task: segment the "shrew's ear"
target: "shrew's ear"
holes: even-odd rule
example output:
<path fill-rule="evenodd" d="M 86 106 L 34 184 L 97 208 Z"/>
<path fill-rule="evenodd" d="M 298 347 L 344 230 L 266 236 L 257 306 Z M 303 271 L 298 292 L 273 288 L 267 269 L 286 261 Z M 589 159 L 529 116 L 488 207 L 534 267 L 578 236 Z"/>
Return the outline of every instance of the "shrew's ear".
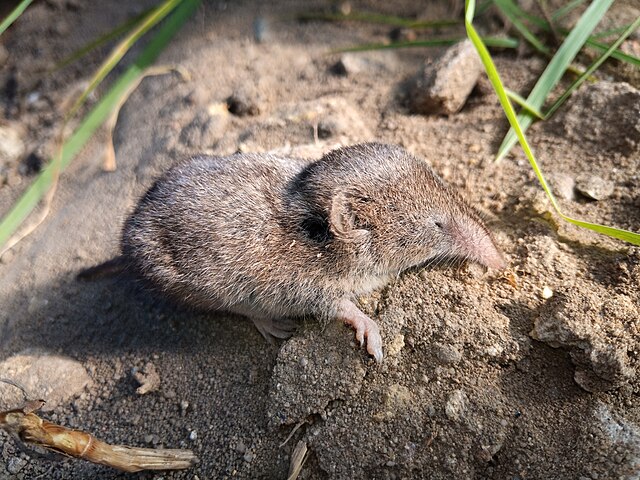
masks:
<path fill-rule="evenodd" d="M 369 237 L 370 233 L 364 220 L 363 213 L 359 207 L 363 205 L 357 195 L 347 192 L 339 192 L 333 195 L 329 220 L 331 232 L 339 239 L 345 242 L 365 242 Z"/>

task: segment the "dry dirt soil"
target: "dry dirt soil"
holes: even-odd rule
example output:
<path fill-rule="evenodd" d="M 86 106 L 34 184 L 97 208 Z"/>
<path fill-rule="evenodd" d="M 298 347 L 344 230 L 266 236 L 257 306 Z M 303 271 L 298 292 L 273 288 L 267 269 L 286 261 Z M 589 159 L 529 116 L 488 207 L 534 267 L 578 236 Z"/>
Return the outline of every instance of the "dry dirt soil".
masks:
<path fill-rule="evenodd" d="M 334 68 L 340 57 L 329 49 L 388 39 L 389 26 L 296 21 L 295 13 L 326 5 L 317 2 L 206 2 L 173 41 L 157 63 L 185 68 L 192 78 L 168 74 L 145 79 L 121 110 L 114 135 L 117 171 L 102 171 L 106 134 L 97 134 L 62 176 L 49 216 L 34 233 L 3 256 L 0 268 L 0 371 L 34 385 L 34 395 L 50 399 L 44 418 L 91 432 L 109 443 L 193 449 L 201 461 L 189 471 L 127 475 L 90 463 L 27 451 L 3 432 L 0 436 L 0 478 L 165 478 L 286 478 L 293 448 L 302 440 L 310 452 L 299 479 L 421 478 L 534 479 L 640 479 L 640 249 L 569 225 L 553 213 L 519 147 L 499 165 L 492 161 L 507 125 L 486 77 L 482 77 L 461 112 L 447 117 L 411 114 L 406 107 L 406 84 L 424 62 L 442 51 L 419 49 L 347 55 L 347 75 Z M 117 255 L 120 226 L 140 195 L 171 165 L 191 154 L 272 151 L 316 158 L 335 146 L 372 140 L 399 144 L 426 160 L 482 212 L 509 262 L 509 272 L 483 272 L 471 266 L 445 265 L 411 271 L 359 303 L 381 326 L 386 358 L 379 366 L 355 344 L 352 331 L 344 325 L 306 322 L 290 340 L 270 346 L 245 318 L 223 314 L 196 314 L 176 308 L 141 289 L 133 279 L 117 277 L 82 283 L 75 279 L 76 272 Z M 64 56 L 146 8 L 150 2 L 36 1 L 1 40 L 5 49 L 0 78 L 5 129 L 14 129 L 24 144 L 0 172 L 0 214 L 4 214 L 31 181 L 40 161 L 52 153 L 63 113 L 108 50 L 102 49 L 51 75 L 42 73 Z M 528 135 L 563 208 L 577 217 L 640 231 L 640 97 L 637 71 L 613 62 L 602 71 L 599 82 L 587 83 L 551 121 L 535 125 Z M 495 52 L 498 67 L 510 88 L 527 93 L 546 64 L 527 50 Z M 456 14 L 449 3 L 356 2 L 353 8 L 434 18 Z M 605 23 L 618 26 L 640 14 L 634 2 L 616 2 Z M 504 32 L 502 22 L 491 16 L 480 25 L 485 31 Z M 637 33 L 622 47 L 639 54 Z M 59 370 L 62 380 L 45 369 L 65 360 Z"/>

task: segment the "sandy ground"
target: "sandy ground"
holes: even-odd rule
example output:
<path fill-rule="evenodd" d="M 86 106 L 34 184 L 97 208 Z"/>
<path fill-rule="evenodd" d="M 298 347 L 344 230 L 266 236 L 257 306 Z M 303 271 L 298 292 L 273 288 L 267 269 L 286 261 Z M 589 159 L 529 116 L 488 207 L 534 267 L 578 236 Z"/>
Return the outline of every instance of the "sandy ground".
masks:
<path fill-rule="evenodd" d="M 507 123 L 485 77 L 460 113 L 447 117 L 409 114 L 402 88 L 427 57 L 440 54 L 434 49 L 361 54 L 350 59 L 357 66 L 346 76 L 333 72 L 340 55 L 327 55 L 328 49 L 389 38 L 389 27 L 295 21 L 292 14 L 311 8 L 302 2 L 248 2 L 206 3 L 163 54 L 159 63 L 178 65 L 192 73 L 189 82 L 174 74 L 145 79 L 121 111 L 114 138 L 118 167 L 112 174 L 102 171 L 104 135 L 97 135 L 63 175 L 50 215 L 36 232 L 2 257 L 0 274 L 0 370 L 17 375 L 41 355 L 45 382 L 50 388 L 33 394 L 52 399 L 44 418 L 91 432 L 110 443 L 194 449 L 201 463 L 185 472 L 127 475 L 80 461 L 36 454 L 0 433 L 0 478 L 286 478 L 292 450 L 302 440 L 310 449 L 300 479 L 355 478 L 617 479 L 640 478 L 639 313 L 640 249 L 562 223 L 550 208 L 519 148 L 501 164 L 491 162 Z M 117 277 L 82 284 L 74 279 L 77 271 L 117 255 L 120 226 L 137 199 L 168 166 L 190 154 L 270 150 L 317 158 L 332 147 L 369 140 L 397 143 L 425 159 L 483 213 L 510 263 L 510 273 L 483 273 L 468 265 L 414 270 L 360 303 L 381 325 L 386 357 L 379 366 L 354 344 L 352 331 L 342 325 L 306 323 L 292 339 L 270 346 L 245 318 L 221 314 L 194 314 L 169 305 L 139 288 L 133 279 Z M 608 81 L 587 86 L 552 121 L 531 128 L 531 142 L 566 211 L 588 220 L 640 231 L 640 96 L 636 74 L 614 64 L 607 69 Z M 26 146 L 16 162 L 3 164 L 0 211 L 3 215 L 32 179 L 23 159 L 31 152 L 49 153 L 64 104 L 99 63 L 104 50 L 46 78 L 41 69 L 144 8 L 143 2 L 36 2 L 2 39 L 8 55 L 0 74 L 4 86 L 3 106 L 8 125 L 18 131 Z M 502 52 L 495 61 L 511 89 L 527 91 L 545 66 L 527 53 Z M 236 91 L 255 107 L 252 115 L 238 116 L 220 107 Z M 395 12 L 443 18 L 443 5 L 416 6 L 409 2 L 395 6 Z M 631 3 L 617 2 L 610 21 L 627 22 L 640 13 Z M 58 355 L 72 358 L 80 368 L 60 367 L 68 379 L 44 373 Z M 147 373 L 150 393 L 138 394 L 137 372 Z M 389 5 L 361 2 L 354 7 L 389 12 Z M 255 18 L 262 20 L 263 42 L 254 40 Z M 625 47 L 638 49 L 637 35 Z M 301 425 L 285 445 L 281 445 L 297 424 Z M 600 197 L 590 200 L 575 189 Z"/>

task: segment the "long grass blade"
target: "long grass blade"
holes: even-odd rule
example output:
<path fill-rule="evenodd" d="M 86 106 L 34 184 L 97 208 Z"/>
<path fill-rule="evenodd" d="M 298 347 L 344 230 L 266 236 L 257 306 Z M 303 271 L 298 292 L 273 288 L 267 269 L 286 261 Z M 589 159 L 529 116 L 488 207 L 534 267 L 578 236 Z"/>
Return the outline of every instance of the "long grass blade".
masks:
<path fill-rule="evenodd" d="M 169 14 L 179 4 L 184 0 L 166 0 L 155 9 L 128 35 L 115 47 L 98 69 L 90 81 L 88 86 L 73 105 L 66 117 L 68 119 L 74 115 L 87 98 L 119 62 L 129 50 L 148 30 L 154 26 Z"/>
<path fill-rule="evenodd" d="M 128 88 L 154 61 L 167 44 L 200 4 L 200 0 L 182 0 L 181 4 L 160 28 L 131 66 L 123 73 L 111 88 L 84 119 L 74 133 L 64 144 L 58 164 L 50 163 L 21 197 L 0 223 L 0 246 L 4 245 L 39 202 L 42 197 L 48 192 L 57 173 L 66 167 L 91 137 L 98 127 L 104 122 L 118 102 L 119 98 L 127 92 Z"/>
<path fill-rule="evenodd" d="M 534 35 L 520 19 L 520 11 L 516 5 L 510 0 L 494 0 L 494 3 L 498 8 L 508 19 L 525 40 L 541 53 L 547 55 L 551 53 L 548 47 Z"/>
<path fill-rule="evenodd" d="M 360 45 L 332 50 L 330 53 L 336 53 L 357 52 L 377 50 L 394 49 L 422 47 L 434 47 L 449 46 L 464 40 L 463 36 L 462 37 L 448 38 L 426 40 L 420 40 L 389 43 L 380 43 Z M 487 46 L 497 48 L 517 48 L 519 44 L 518 40 L 514 38 L 504 37 L 483 37 L 483 40 Z"/>
<path fill-rule="evenodd" d="M 535 106 L 532 105 L 525 99 L 516 92 L 509 89 L 505 87 L 505 91 L 509 99 L 515 103 L 519 104 L 523 108 L 528 111 L 539 119 L 544 121 L 545 117 Z"/>
<path fill-rule="evenodd" d="M 549 109 L 544 118 L 545 120 L 551 117 L 566 100 L 584 81 L 588 79 L 590 75 L 598 69 L 606 59 L 610 57 L 626 38 L 640 26 L 640 16 L 632 24 L 628 25 L 626 29 L 614 43 L 581 75 L 570 86 L 554 103 Z"/>
<path fill-rule="evenodd" d="M 56 71 L 65 67 L 81 58 L 88 53 L 127 32 L 128 32 L 146 16 L 150 13 L 151 9 L 148 9 L 130 19 L 108 32 L 100 36 L 58 62 L 50 71 Z"/>
<path fill-rule="evenodd" d="M 509 7 L 516 16 L 524 18 L 536 26 L 549 33 L 554 33 L 553 27 L 546 19 L 538 17 L 521 9 L 515 2 L 510 0 Z M 599 42 L 598 38 L 622 32 L 629 26 L 628 25 L 614 28 L 604 32 L 600 32 L 589 36 L 585 44 L 594 49 L 600 50 L 602 52 L 606 51 L 610 46 Z M 639 58 L 616 49 L 611 55 L 611 57 L 628 63 L 635 66 L 640 67 L 640 60 Z M 563 35 L 566 36 L 570 34 L 571 30 L 561 28 L 557 30 Z M 568 70 L 579 75 L 582 74 L 572 67 L 568 67 Z M 580 4 L 584 0 L 579 0 Z"/>
<path fill-rule="evenodd" d="M 592 35 L 590 38 L 592 40 L 596 40 L 607 37 L 620 34 L 626 30 L 631 24 L 627 24 L 617 27 L 616 27 L 601 31 Z"/>
<path fill-rule="evenodd" d="M 594 0 L 584 13 L 567 37 L 552 59 L 527 98 L 527 102 L 539 109 L 544 103 L 549 94 L 559 81 L 596 26 L 600 21 L 614 0 Z M 499 149 L 496 161 L 503 159 L 518 140 L 515 130 L 511 126 Z M 522 111 L 518 117 L 518 123 L 524 132 L 533 123 L 534 117 L 526 111 Z"/>
<path fill-rule="evenodd" d="M 580 6 L 586 0 L 572 0 L 565 5 L 559 8 L 554 12 L 553 12 L 551 16 L 553 21 L 556 22 L 568 14 L 576 8 Z"/>
<path fill-rule="evenodd" d="M 415 29 L 434 28 L 439 28 L 451 26 L 460 25 L 462 21 L 454 19 L 448 19 L 429 21 L 422 21 L 403 17 L 381 14 L 370 12 L 360 12 L 354 11 L 347 14 L 337 13 L 312 12 L 302 13 L 296 16 L 299 21 L 310 21 L 314 20 L 327 21 L 357 21 L 362 22 L 388 25 Z"/>
<path fill-rule="evenodd" d="M 0 35 L 21 15 L 32 2 L 34 0 L 22 0 L 6 18 L 0 24 Z"/>
<path fill-rule="evenodd" d="M 491 82 L 508 119 L 541 185 L 557 213 L 566 221 L 575 225 L 603 234 L 626 241 L 635 245 L 640 245 L 640 234 L 630 231 L 584 221 L 565 215 L 561 210 L 538 164 L 519 123 L 517 115 L 510 102 L 498 72 L 488 51 L 474 27 L 473 23 L 475 0 L 466 0 L 465 9 L 465 25 L 468 36 L 476 48 Z"/>
<path fill-rule="evenodd" d="M 634 56 L 623 52 L 619 50 L 612 51 L 611 57 L 616 59 L 622 61 L 626 62 L 637 67 L 640 67 L 640 58 Z M 596 49 L 602 51 L 606 51 L 609 47 L 608 45 L 589 39 L 586 43 L 588 46 Z"/>

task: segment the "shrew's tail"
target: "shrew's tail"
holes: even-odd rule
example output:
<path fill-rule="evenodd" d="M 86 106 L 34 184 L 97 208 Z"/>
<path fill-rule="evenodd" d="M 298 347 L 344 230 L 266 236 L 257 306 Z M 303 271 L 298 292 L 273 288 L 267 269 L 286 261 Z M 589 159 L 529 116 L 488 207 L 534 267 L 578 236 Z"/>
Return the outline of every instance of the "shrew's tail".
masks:
<path fill-rule="evenodd" d="M 81 270 L 76 277 L 79 280 L 89 281 L 114 276 L 122 273 L 126 271 L 127 263 L 124 256 L 121 255 L 98 265 Z"/>

